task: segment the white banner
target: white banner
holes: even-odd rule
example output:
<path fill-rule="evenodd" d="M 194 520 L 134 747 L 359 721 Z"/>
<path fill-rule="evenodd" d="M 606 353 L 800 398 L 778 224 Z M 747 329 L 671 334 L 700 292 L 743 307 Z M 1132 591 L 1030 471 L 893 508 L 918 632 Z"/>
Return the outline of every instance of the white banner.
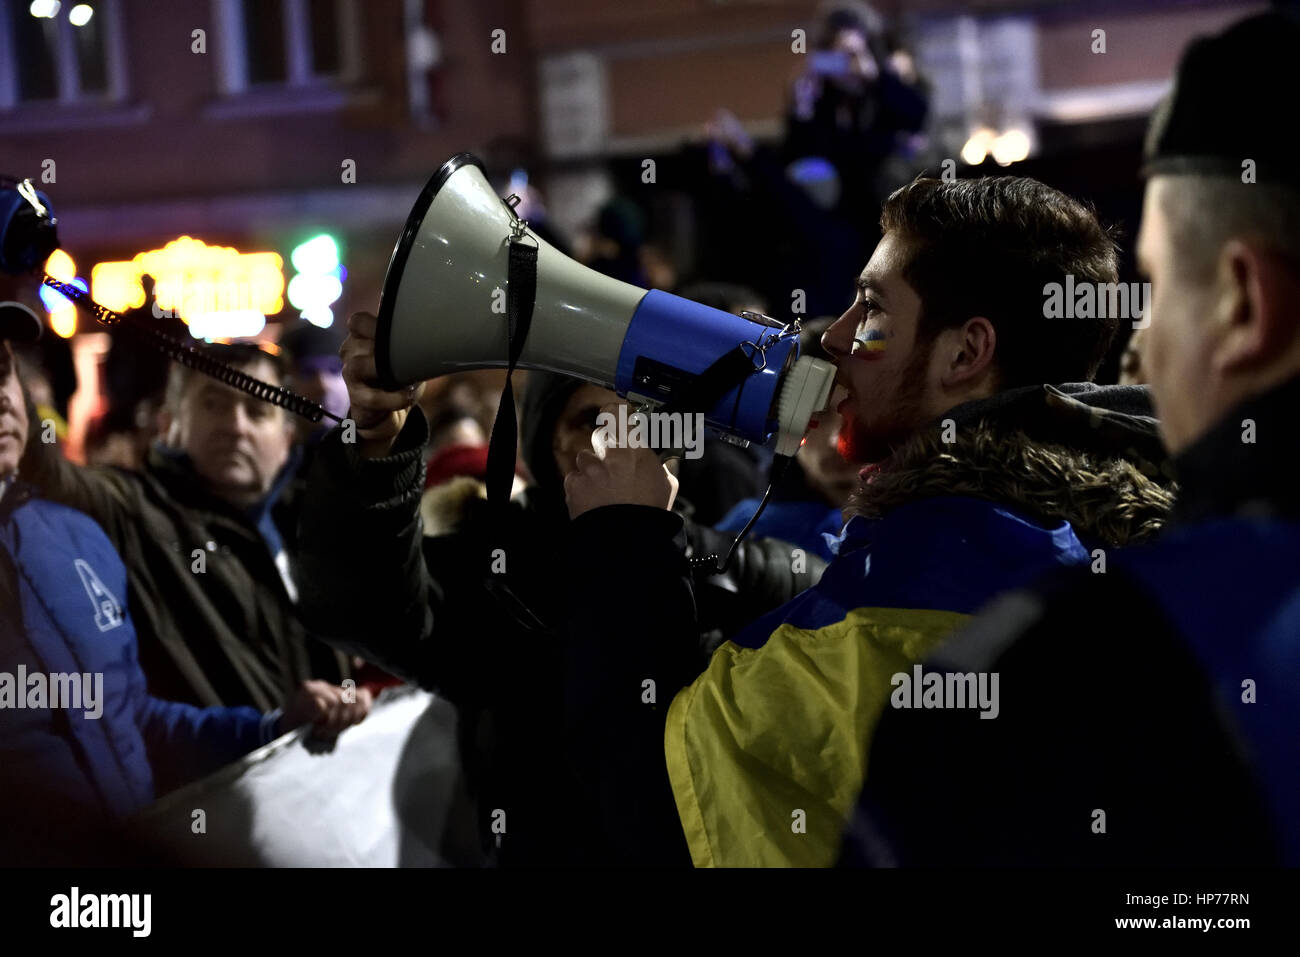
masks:
<path fill-rule="evenodd" d="M 375 867 L 475 866 L 483 862 L 476 835 L 475 812 L 464 791 L 456 739 L 456 711 L 447 700 L 410 686 L 384 690 L 364 722 L 341 733 L 333 749 L 325 752 L 301 730 L 288 734 L 214 774 L 163 797 L 136 817 L 137 832 L 170 863 L 186 866 Z"/>

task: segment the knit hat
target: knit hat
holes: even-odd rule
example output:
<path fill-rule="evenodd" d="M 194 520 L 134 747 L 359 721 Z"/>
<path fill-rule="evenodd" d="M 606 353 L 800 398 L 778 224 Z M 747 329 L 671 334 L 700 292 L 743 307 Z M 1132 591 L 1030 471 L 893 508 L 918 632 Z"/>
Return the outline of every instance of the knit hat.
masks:
<path fill-rule="evenodd" d="M 1242 177 L 1245 160 L 1254 161 L 1255 182 L 1295 186 L 1294 161 L 1300 154 L 1300 129 L 1286 110 L 1296 87 L 1296 71 L 1300 62 L 1300 20 L 1282 12 L 1272 11 L 1243 19 L 1216 36 L 1198 38 L 1189 45 L 1181 58 L 1172 91 L 1161 101 L 1153 115 L 1145 142 L 1143 175 L 1184 174 Z"/>

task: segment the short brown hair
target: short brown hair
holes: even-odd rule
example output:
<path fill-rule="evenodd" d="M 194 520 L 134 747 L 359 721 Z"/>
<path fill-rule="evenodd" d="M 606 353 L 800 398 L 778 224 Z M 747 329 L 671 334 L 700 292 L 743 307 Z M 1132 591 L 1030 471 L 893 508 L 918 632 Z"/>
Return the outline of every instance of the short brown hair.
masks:
<path fill-rule="evenodd" d="M 1118 330 L 1120 318 L 1046 318 L 1044 287 L 1073 275 L 1075 283 L 1115 283 L 1118 279 L 1116 242 L 1089 207 L 1042 183 L 1027 177 L 991 177 L 950 182 L 922 177 L 896 190 L 884 204 L 880 222 L 882 232 L 898 231 L 913 247 L 903 275 L 923 302 L 917 343 L 930 342 L 943 329 L 957 327 L 976 315 L 988 318 L 998 335 L 994 360 L 1001 389 L 1033 384 L 1093 380 Z"/>

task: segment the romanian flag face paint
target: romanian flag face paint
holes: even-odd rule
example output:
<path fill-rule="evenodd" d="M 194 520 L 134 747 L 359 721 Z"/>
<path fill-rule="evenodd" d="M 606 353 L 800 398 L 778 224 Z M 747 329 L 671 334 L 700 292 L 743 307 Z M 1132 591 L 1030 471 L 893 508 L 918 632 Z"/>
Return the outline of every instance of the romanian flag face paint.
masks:
<path fill-rule="evenodd" d="M 886 349 L 886 335 L 878 329 L 865 329 L 858 332 L 855 336 L 851 354 L 856 357 L 865 358 L 873 358 L 882 354 Z"/>

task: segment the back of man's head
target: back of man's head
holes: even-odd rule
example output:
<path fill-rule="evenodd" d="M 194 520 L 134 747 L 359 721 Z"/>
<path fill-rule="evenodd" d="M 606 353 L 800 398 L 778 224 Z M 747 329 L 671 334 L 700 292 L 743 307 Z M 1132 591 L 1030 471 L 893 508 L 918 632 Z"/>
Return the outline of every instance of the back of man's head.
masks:
<path fill-rule="evenodd" d="M 922 177 L 893 192 L 882 209 L 881 230 L 903 235 L 911 252 L 902 273 L 922 301 L 917 338 L 924 341 L 977 315 L 989 319 L 996 332 L 995 366 L 1000 390 L 1029 384 L 1092 381 L 1119 328 L 1119 317 L 1049 317 L 1049 289 L 1094 284 L 1094 292 L 1105 298 L 1103 287 L 1117 282 L 1117 254 L 1114 239 L 1089 207 L 1042 183 L 1026 177 L 992 177 L 951 182 Z"/>

